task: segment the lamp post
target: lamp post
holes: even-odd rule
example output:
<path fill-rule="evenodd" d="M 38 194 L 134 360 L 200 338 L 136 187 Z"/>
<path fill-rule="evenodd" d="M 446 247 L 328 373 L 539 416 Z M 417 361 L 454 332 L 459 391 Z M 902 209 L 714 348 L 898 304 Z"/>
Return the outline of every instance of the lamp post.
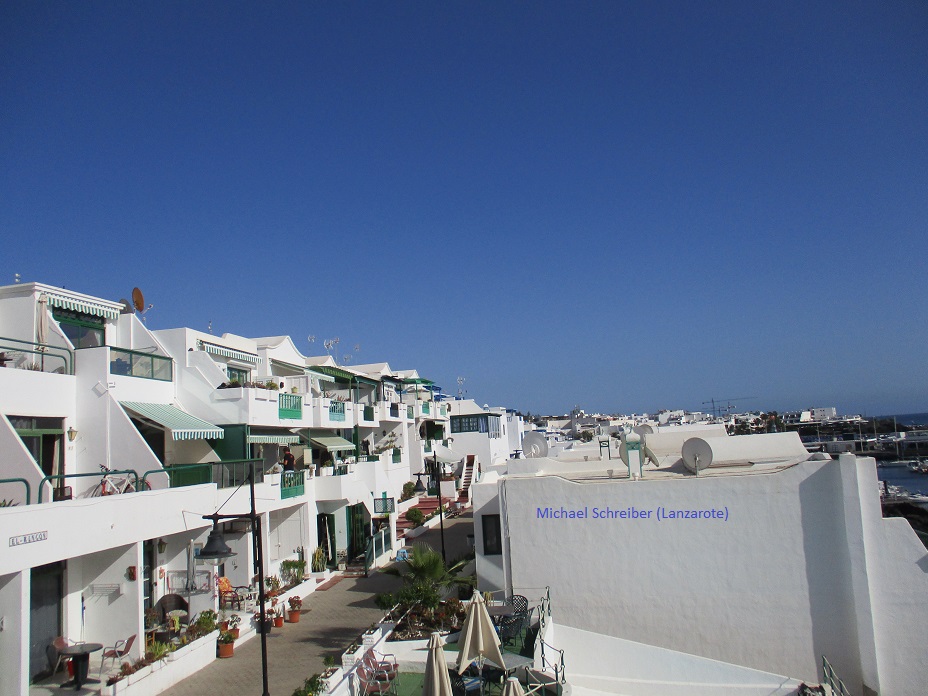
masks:
<path fill-rule="evenodd" d="M 236 554 L 229 548 L 217 526 L 219 520 L 247 519 L 251 522 L 258 583 L 260 614 L 262 670 L 263 689 L 262 696 L 269 696 L 267 652 L 267 640 L 264 562 L 261 519 L 256 510 L 254 482 L 255 474 L 255 463 L 252 459 L 248 476 L 251 507 L 250 513 L 234 515 L 213 513 L 202 517 L 213 522 L 213 528 L 209 535 L 207 542 L 199 554 L 200 559 L 217 563 Z"/>

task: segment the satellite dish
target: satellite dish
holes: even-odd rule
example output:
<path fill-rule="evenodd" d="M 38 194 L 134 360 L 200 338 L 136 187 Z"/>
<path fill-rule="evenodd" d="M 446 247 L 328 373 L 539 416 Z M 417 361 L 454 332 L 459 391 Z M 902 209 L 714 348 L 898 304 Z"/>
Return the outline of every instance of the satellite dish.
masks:
<path fill-rule="evenodd" d="M 123 314 L 131 314 L 135 311 L 131 303 L 126 299 L 124 298 L 119 301 L 123 306 L 119 313 Z"/>
<path fill-rule="evenodd" d="M 706 440 L 698 437 L 694 437 L 685 441 L 682 447 L 682 457 L 684 465 L 689 471 L 695 474 L 711 465 L 713 460 L 712 448 Z"/>
<path fill-rule="evenodd" d="M 639 435 L 653 434 L 653 427 L 648 424 L 639 424 L 641 425 L 634 426 L 632 430 Z"/>
<path fill-rule="evenodd" d="M 548 444 L 544 436 L 536 432 L 530 432 L 523 435 L 522 444 L 523 453 L 526 458 L 537 458 L 547 456 L 548 452 Z"/>
<path fill-rule="evenodd" d="M 145 308 L 144 297 L 142 291 L 138 287 L 134 287 L 132 293 L 132 297 L 133 305 L 138 312 L 144 312 Z"/>

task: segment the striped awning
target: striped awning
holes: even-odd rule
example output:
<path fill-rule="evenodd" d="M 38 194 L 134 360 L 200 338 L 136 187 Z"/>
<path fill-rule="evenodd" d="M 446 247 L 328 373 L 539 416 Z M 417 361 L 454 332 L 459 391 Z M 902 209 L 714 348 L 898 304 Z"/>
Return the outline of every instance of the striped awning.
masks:
<path fill-rule="evenodd" d="M 294 444 L 300 442 L 300 437 L 296 434 L 291 433 L 289 434 L 271 435 L 265 434 L 249 434 L 246 441 L 250 444 L 272 444 L 285 445 Z"/>
<path fill-rule="evenodd" d="M 255 354 L 237 350 L 199 340 L 198 341 L 198 348 L 208 353 L 254 364 L 258 364 L 262 362 L 262 358 Z"/>
<path fill-rule="evenodd" d="M 78 298 L 51 292 L 45 292 L 50 307 L 56 307 L 90 315 L 113 319 L 119 316 L 121 306 L 114 304 L 106 304 L 88 299 Z"/>
<path fill-rule="evenodd" d="M 174 440 L 216 439 L 223 439 L 225 433 L 224 429 L 194 416 L 170 404 L 138 402 L 120 402 L 122 406 L 140 416 L 161 426 L 170 431 Z"/>
<path fill-rule="evenodd" d="M 346 439 L 336 436 L 311 437 L 311 443 L 325 449 L 330 452 L 353 450 L 356 449 L 355 445 Z"/>

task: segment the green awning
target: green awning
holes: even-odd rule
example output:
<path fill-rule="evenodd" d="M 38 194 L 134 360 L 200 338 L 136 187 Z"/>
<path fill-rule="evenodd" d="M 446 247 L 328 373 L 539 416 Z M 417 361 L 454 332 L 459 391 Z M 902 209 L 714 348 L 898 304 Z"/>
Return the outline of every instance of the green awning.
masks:
<path fill-rule="evenodd" d="M 434 385 L 434 381 L 422 378 L 409 378 L 402 381 L 406 384 L 429 385 Z"/>
<path fill-rule="evenodd" d="M 211 354 L 227 357 L 244 362 L 255 364 L 259 364 L 263 361 L 258 355 L 199 340 L 197 343 L 199 349 Z"/>
<path fill-rule="evenodd" d="M 120 312 L 120 306 L 115 304 L 105 304 L 87 299 L 74 297 L 50 292 L 46 292 L 49 307 L 56 307 L 89 315 L 113 319 L 118 317 Z"/>
<path fill-rule="evenodd" d="M 130 410 L 140 416 L 161 426 L 170 431 L 174 440 L 215 439 L 222 439 L 225 433 L 224 429 L 194 416 L 172 405 L 168 404 L 137 402 L 120 402 L 123 407 Z"/>
<path fill-rule="evenodd" d="M 355 445 L 342 437 L 334 436 L 311 437 L 311 443 L 325 449 L 330 452 L 344 451 L 356 449 Z"/>
<path fill-rule="evenodd" d="M 299 435 L 291 433 L 289 434 L 272 435 L 264 434 L 249 434 L 246 441 L 250 444 L 270 444 L 287 445 L 301 442 Z"/>
<path fill-rule="evenodd" d="M 311 372 L 316 372 L 336 379 L 343 382 L 352 382 L 377 386 L 379 382 L 336 367 L 325 365 L 319 365 L 308 368 Z"/>

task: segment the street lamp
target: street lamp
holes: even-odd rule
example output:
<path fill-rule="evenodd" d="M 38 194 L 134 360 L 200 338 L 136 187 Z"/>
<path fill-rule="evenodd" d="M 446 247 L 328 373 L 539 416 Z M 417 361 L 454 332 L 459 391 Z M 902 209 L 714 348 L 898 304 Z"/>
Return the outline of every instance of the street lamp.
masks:
<path fill-rule="evenodd" d="M 260 612 L 259 617 L 260 625 L 262 664 L 263 696 L 269 696 L 267 650 L 264 561 L 261 522 L 261 517 L 257 514 L 254 484 L 255 472 L 255 461 L 251 460 L 248 474 L 251 508 L 250 513 L 234 515 L 213 513 L 202 517 L 213 522 L 213 527 L 205 544 L 198 557 L 203 560 L 217 564 L 224 559 L 236 555 L 225 542 L 222 534 L 218 527 L 218 520 L 237 520 L 246 519 L 251 522 L 257 575 Z"/>

